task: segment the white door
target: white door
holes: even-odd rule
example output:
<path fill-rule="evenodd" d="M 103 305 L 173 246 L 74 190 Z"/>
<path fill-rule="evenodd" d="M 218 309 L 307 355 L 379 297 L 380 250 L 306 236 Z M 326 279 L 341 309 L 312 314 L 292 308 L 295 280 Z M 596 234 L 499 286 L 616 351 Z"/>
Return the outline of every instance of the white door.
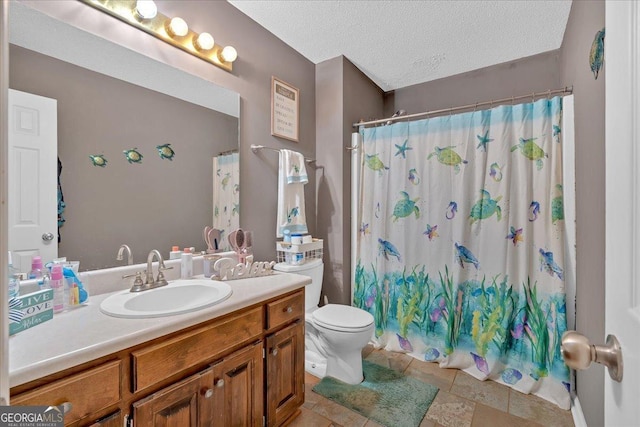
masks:
<path fill-rule="evenodd" d="M 638 426 L 640 421 L 640 204 L 640 5 L 635 1 L 607 1 L 606 9 L 605 65 L 606 69 L 606 286 L 606 333 L 615 335 L 621 344 L 624 367 L 622 382 L 617 383 L 605 374 L 605 426 Z"/>
<path fill-rule="evenodd" d="M 45 263 L 57 257 L 58 238 L 57 225 L 57 100 L 9 89 L 8 98 L 8 143 L 9 147 L 8 168 L 8 236 L 9 248 L 13 256 L 13 266 L 26 273 L 31 269 L 31 256 L 40 255 Z"/>

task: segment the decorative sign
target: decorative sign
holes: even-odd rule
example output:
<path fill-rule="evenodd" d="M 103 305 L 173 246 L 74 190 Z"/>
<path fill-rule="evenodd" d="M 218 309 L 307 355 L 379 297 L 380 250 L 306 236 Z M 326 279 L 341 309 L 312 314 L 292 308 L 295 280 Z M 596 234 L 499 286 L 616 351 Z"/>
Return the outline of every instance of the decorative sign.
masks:
<path fill-rule="evenodd" d="M 292 86 L 272 76 L 271 101 L 271 134 L 275 136 L 287 139 L 295 142 L 299 142 L 299 90 Z"/>
<path fill-rule="evenodd" d="M 273 273 L 273 268 L 275 265 L 275 261 L 267 262 L 253 262 L 249 261 L 245 263 L 236 263 L 233 258 L 219 258 L 214 265 L 214 273 L 211 278 L 214 280 L 223 280 L 227 281 L 232 280 L 258 277 L 270 275 Z"/>
<path fill-rule="evenodd" d="M 30 328 L 53 318 L 53 289 L 46 289 L 14 298 L 21 303 L 16 305 L 15 312 L 20 311 L 19 315 L 12 317 L 10 312 L 9 334 L 13 335 L 23 330 Z"/>

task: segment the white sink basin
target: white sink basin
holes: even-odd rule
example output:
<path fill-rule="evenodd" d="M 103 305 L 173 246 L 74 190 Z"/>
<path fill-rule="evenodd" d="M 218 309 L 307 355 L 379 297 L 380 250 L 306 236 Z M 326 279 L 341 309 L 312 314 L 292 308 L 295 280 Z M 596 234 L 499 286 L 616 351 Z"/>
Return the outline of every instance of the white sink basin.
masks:
<path fill-rule="evenodd" d="M 229 285 L 223 282 L 210 280 L 180 280 L 172 281 L 166 286 L 136 293 L 132 293 L 128 290 L 117 293 L 106 298 L 100 305 L 100 310 L 105 314 L 116 317 L 129 318 L 145 318 L 169 316 L 198 310 L 222 302 L 230 296 L 232 291 Z"/>

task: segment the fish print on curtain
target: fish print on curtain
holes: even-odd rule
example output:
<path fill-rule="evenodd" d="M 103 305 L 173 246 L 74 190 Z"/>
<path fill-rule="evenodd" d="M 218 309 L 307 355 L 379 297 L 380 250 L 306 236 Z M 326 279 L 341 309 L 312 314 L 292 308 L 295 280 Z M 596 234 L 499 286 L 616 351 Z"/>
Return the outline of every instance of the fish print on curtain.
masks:
<path fill-rule="evenodd" d="M 560 354 L 560 339 L 567 326 L 564 281 L 564 227 L 562 171 L 561 97 L 525 104 L 363 129 L 362 207 L 359 240 L 359 250 L 354 288 L 354 305 L 372 313 L 375 320 L 375 341 L 388 350 L 404 352 L 422 360 L 438 362 L 441 367 L 460 368 L 477 378 L 495 380 L 524 393 L 533 393 L 566 409 L 570 406 L 569 371 Z"/>
<path fill-rule="evenodd" d="M 232 250 L 228 242 L 227 235 L 232 231 L 239 228 L 239 153 L 232 153 L 218 156 L 213 158 L 213 228 L 221 230 L 221 239 L 219 243 L 219 250 L 226 251 Z"/>

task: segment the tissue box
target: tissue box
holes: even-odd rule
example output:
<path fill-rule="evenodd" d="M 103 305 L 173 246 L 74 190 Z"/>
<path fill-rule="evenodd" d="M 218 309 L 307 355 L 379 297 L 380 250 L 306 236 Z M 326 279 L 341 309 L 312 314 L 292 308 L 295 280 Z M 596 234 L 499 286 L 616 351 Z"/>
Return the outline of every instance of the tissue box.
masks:
<path fill-rule="evenodd" d="M 21 304 L 10 304 L 10 312 L 9 335 L 13 335 L 17 333 L 52 319 L 53 317 L 53 289 L 45 289 L 17 297 L 16 300 L 21 302 Z M 19 321 L 16 320 L 21 317 Z"/>

